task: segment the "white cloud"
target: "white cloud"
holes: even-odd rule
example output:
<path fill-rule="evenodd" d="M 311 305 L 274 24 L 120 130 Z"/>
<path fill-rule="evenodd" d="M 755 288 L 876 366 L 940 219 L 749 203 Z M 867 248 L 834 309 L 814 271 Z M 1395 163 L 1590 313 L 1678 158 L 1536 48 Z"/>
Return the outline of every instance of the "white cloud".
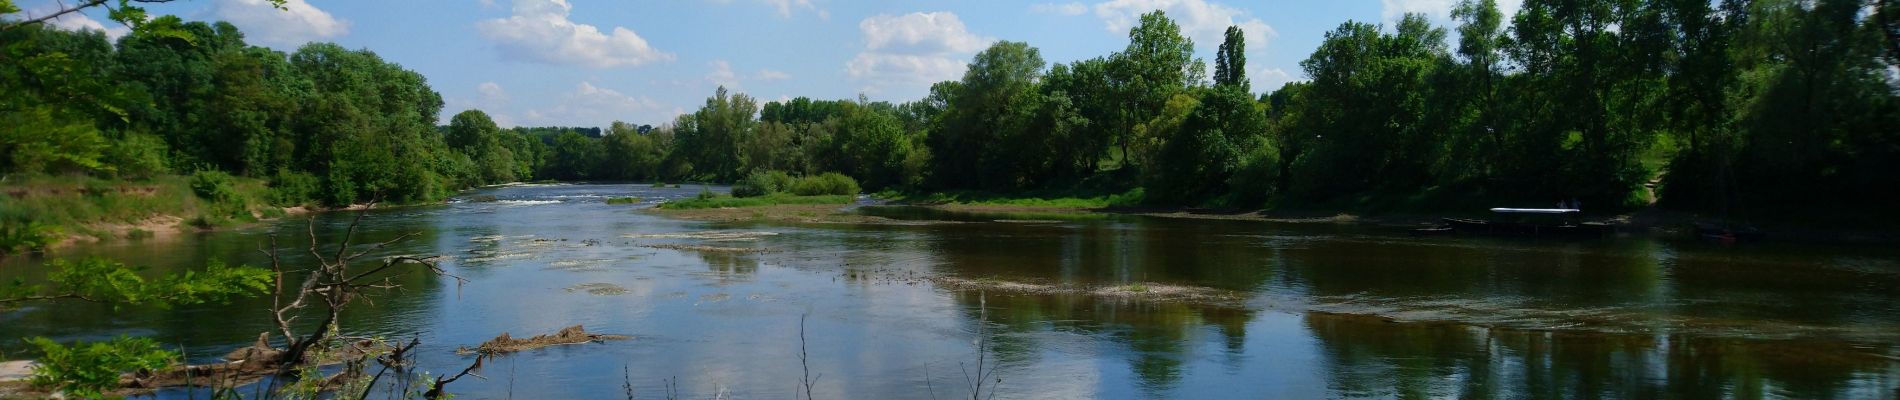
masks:
<path fill-rule="evenodd" d="M 957 78 L 966 68 L 965 60 L 996 40 L 971 34 L 957 16 L 950 12 L 916 13 L 897 16 L 882 15 L 864 19 L 859 25 L 866 45 L 865 49 L 845 65 L 850 77 L 869 83 L 864 91 L 875 92 L 885 83 L 927 84 Z"/>
<path fill-rule="evenodd" d="M 560 103 L 548 108 L 530 109 L 525 114 L 529 123 L 536 125 L 556 125 L 607 126 L 614 120 L 645 123 L 654 123 L 660 121 L 655 111 L 665 109 L 665 105 L 645 96 L 630 96 L 614 90 L 596 86 L 589 82 L 583 81 L 577 85 L 576 89 L 563 95 Z"/>
<path fill-rule="evenodd" d="M 102 23 L 82 13 L 75 12 L 47 21 L 47 24 L 60 29 L 72 31 L 82 31 L 91 30 L 102 31 L 110 41 L 116 42 L 121 37 L 129 33 L 130 29 L 122 25 L 108 27 Z M 35 13 L 43 15 L 55 11 L 51 10 L 42 11 L 36 9 Z"/>
<path fill-rule="evenodd" d="M 778 16 L 782 18 L 789 18 L 799 9 L 812 11 L 822 19 L 829 19 L 829 11 L 818 7 L 810 0 L 761 0 L 762 3 L 773 8 Z M 709 0 L 710 2 L 722 4 L 730 4 L 733 0 Z"/>
<path fill-rule="evenodd" d="M 1073 2 L 1069 3 L 1040 3 L 1032 4 L 1030 8 L 1032 12 L 1056 14 L 1070 16 L 1076 16 L 1086 14 L 1090 8 L 1086 5 L 1079 2 Z"/>
<path fill-rule="evenodd" d="M 1250 76 L 1250 80 L 1254 85 L 1254 89 L 1262 91 L 1269 92 L 1281 89 L 1287 83 L 1303 81 L 1308 80 L 1297 77 L 1285 70 L 1280 68 L 1264 68 L 1254 73 Z"/>
<path fill-rule="evenodd" d="M 491 102 L 505 102 L 508 97 L 506 93 L 499 84 L 492 82 L 485 82 L 478 85 L 478 93 L 481 95 L 483 100 Z"/>
<path fill-rule="evenodd" d="M 510 99 L 508 93 L 498 84 L 494 82 L 484 82 L 476 85 L 476 96 L 472 100 L 464 97 L 450 96 L 445 96 L 445 105 L 439 118 L 439 123 L 447 124 L 453 115 L 466 110 L 474 109 L 486 112 L 495 123 L 503 128 L 516 127 L 515 120 L 505 112 Z"/>
<path fill-rule="evenodd" d="M 785 72 L 768 69 L 762 69 L 755 75 L 755 79 L 763 81 L 773 81 L 790 79 L 792 77 Z"/>
<path fill-rule="evenodd" d="M 1382 6 L 1382 20 L 1388 23 L 1396 22 L 1406 13 L 1421 13 L 1440 23 L 1446 23 L 1450 21 L 1450 15 L 1457 2 L 1456 0 L 1381 0 Z M 1499 0 L 1498 5 L 1507 25 L 1511 18 L 1521 8 L 1523 0 Z"/>
<path fill-rule="evenodd" d="M 768 69 L 762 69 L 756 74 L 746 75 L 735 72 L 729 62 L 724 60 L 715 60 L 709 63 L 710 71 L 703 77 L 707 82 L 733 89 L 741 88 L 742 80 L 771 81 L 789 79 L 790 75 L 784 72 Z"/>
<path fill-rule="evenodd" d="M 1226 27 L 1239 26 L 1244 32 L 1244 38 L 1251 53 L 1265 48 L 1269 41 L 1278 35 L 1277 31 L 1263 21 L 1250 15 L 1246 11 L 1204 0 L 1112 0 L 1094 5 L 1095 14 L 1104 21 L 1107 29 L 1112 32 L 1124 35 L 1139 23 L 1140 15 L 1161 9 L 1181 27 L 1182 33 L 1192 39 L 1198 47 L 1205 49 L 1217 48 L 1224 39 Z"/>
<path fill-rule="evenodd" d="M 728 62 L 723 60 L 715 60 L 710 63 L 711 71 L 704 77 L 708 81 L 729 88 L 736 88 L 739 84 L 739 78 L 733 70 Z"/>
<path fill-rule="evenodd" d="M 796 7 L 819 12 L 821 17 L 828 17 L 828 13 L 825 13 L 820 10 L 809 0 L 765 0 L 765 2 L 775 7 L 780 17 L 790 17 L 793 12 L 793 8 Z"/>
<path fill-rule="evenodd" d="M 327 12 L 317 8 L 302 0 L 287 0 L 280 10 L 267 0 L 221 0 L 212 7 L 212 14 L 239 27 L 250 41 L 280 48 L 294 48 L 310 42 L 326 40 L 348 34 L 350 21 L 338 19 Z"/>
<path fill-rule="evenodd" d="M 564 0 L 515 0 L 511 17 L 484 21 L 476 24 L 482 35 L 494 43 L 504 56 L 551 64 L 571 64 L 597 68 L 644 65 L 652 62 L 673 60 L 675 55 L 657 50 L 632 30 L 624 27 L 613 27 L 611 35 L 603 33 L 593 25 L 580 24 L 567 19 L 572 7 Z"/>

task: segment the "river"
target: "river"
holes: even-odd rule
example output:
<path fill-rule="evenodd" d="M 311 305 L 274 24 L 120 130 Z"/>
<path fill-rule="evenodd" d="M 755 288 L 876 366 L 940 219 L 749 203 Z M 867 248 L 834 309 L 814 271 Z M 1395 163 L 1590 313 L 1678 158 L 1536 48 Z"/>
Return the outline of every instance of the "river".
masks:
<path fill-rule="evenodd" d="M 480 374 L 448 386 L 462 398 L 623 398 L 628 384 L 637 398 L 687 397 L 782 398 L 801 396 L 808 365 L 817 398 L 968 398 L 979 361 L 991 378 L 981 390 L 1000 399 L 1085 398 L 1384 398 L 1388 397 L 1535 398 L 1891 398 L 1900 396 L 1900 249 L 1865 246 L 1786 244 L 1728 246 L 1636 236 L 1589 241 L 1406 236 L 1401 230 L 1365 226 L 1164 219 L 1127 216 L 980 216 L 873 207 L 868 212 L 918 223 L 806 225 L 695 222 L 661 217 L 633 206 L 604 204 L 606 196 L 635 196 L 652 201 L 693 196 L 699 186 L 602 185 L 520 185 L 474 191 L 444 205 L 379 210 L 365 219 L 363 241 L 416 233 L 384 254 L 443 255 L 443 267 L 466 283 L 419 273 L 401 276 L 402 289 L 353 305 L 342 321 L 347 334 L 421 340 L 420 364 L 436 374 L 457 372 L 472 359 L 453 353 L 505 332 L 521 337 L 576 325 L 633 339 L 526 351 L 490 360 Z M 31 356 L 21 338 L 96 339 L 124 334 L 154 337 L 199 362 L 212 361 L 270 329 L 266 298 L 227 304 L 162 309 L 44 302 L 0 315 L 0 360 Z M 276 233 L 291 266 L 303 261 L 305 219 L 291 218 L 252 228 L 185 235 L 169 240 L 119 241 L 62 250 L 63 257 L 101 256 L 176 272 L 211 261 L 266 266 L 262 249 Z M 1089 287 L 1126 285 L 1187 286 L 1238 294 L 1238 302 L 1157 301 L 1079 293 L 1037 294 L 937 287 L 928 277 Z M 0 262 L 0 280 L 33 276 L 43 258 L 15 257 Z M 326 213 L 314 219 L 319 236 L 334 238 L 352 214 Z M 764 252 L 703 251 L 664 245 L 740 247 Z M 744 233 L 708 240 L 704 232 Z M 168 390 L 159 397 L 184 398 L 184 390 Z M 460 201 L 487 194 L 496 201 Z"/>

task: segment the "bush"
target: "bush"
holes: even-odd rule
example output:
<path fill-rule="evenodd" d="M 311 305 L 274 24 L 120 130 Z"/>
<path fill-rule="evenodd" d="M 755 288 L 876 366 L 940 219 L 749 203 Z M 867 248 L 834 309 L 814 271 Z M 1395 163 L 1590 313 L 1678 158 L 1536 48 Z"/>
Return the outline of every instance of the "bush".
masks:
<path fill-rule="evenodd" d="M 31 214 L 19 213 L 7 213 L 0 216 L 0 255 L 4 255 L 17 252 L 33 252 L 42 251 L 58 240 L 60 229 L 56 226 L 42 223 L 36 220 Z M 0 203 L 5 203 L 4 199 Z"/>
<path fill-rule="evenodd" d="M 34 386 L 62 391 L 70 398 L 103 398 L 104 392 L 118 388 L 121 373 L 131 371 L 151 371 L 171 365 L 178 357 L 175 353 L 165 350 L 153 339 L 122 336 L 105 342 L 77 343 L 67 347 L 47 338 L 39 337 L 28 339 L 30 343 L 38 347 L 44 354 L 33 369 L 29 381 Z"/>
<path fill-rule="evenodd" d="M 605 200 L 606 204 L 614 205 L 631 204 L 637 204 L 643 201 L 643 199 L 638 197 L 613 197 Z"/>
<path fill-rule="evenodd" d="M 319 191 L 320 181 L 314 176 L 307 173 L 280 170 L 272 178 L 269 184 L 268 201 L 273 205 L 289 207 L 303 205 L 313 200 Z"/>
<path fill-rule="evenodd" d="M 242 204 L 241 197 L 236 189 L 235 178 L 227 173 L 216 170 L 201 170 L 192 174 L 188 184 L 198 197 L 208 200 L 215 204 Z"/>
<path fill-rule="evenodd" d="M 797 195 L 804 196 L 833 195 L 857 195 L 861 190 L 857 182 L 848 176 L 836 173 L 825 173 L 817 176 L 800 178 L 793 183 L 790 191 Z"/>
<path fill-rule="evenodd" d="M 753 173 L 733 186 L 732 193 L 734 197 L 753 197 L 769 195 L 788 191 L 797 180 L 783 171 L 762 171 Z"/>
<path fill-rule="evenodd" d="M 702 190 L 696 195 L 696 199 L 701 200 L 709 200 L 714 199 L 719 197 L 719 195 L 707 188 L 702 188 Z"/>

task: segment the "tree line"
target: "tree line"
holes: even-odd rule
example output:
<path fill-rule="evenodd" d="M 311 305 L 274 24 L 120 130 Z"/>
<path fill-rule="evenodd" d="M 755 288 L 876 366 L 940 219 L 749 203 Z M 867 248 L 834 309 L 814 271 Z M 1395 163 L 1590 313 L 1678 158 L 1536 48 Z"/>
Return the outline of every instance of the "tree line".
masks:
<path fill-rule="evenodd" d="M 1568 198 L 1611 209 L 1641 205 L 1657 193 L 1665 205 L 1712 212 L 1771 213 L 1805 205 L 1871 210 L 1900 196 L 1900 112 L 1895 65 L 1900 63 L 1900 7 L 1887 0 L 1528 0 L 1515 15 L 1504 15 L 1493 0 L 1465 0 L 1456 4 L 1449 29 L 1414 13 L 1387 25 L 1348 21 L 1329 32 L 1300 67 L 1310 79 L 1256 93 L 1249 80 L 1243 31 L 1229 27 L 1210 69 L 1175 22 L 1159 11 L 1143 15 L 1121 52 L 1052 66 L 1028 43 L 1001 41 L 975 55 L 961 79 L 933 84 L 925 98 L 901 103 L 803 98 L 766 102 L 721 88 L 693 112 L 655 126 L 617 122 L 606 128 L 500 128 L 479 109 L 456 114 L 444 128 L 431 126 L 443 103 L 422 77 L 364 51 L 314 43 L 288 55 L 245 44 L 234 27 L 161 18 L 151 23 L 178 29 L 139 29 L 113 46 L 100 35 L 33 28 L 7 30 L 9 65 L 1 78 L 18 87 L 0 99 L 0 117 L 13 126 L 0 162 L 10 172 L 78 171 L 117 176 L 208 168 L 307 186 L 310 198 L 338 204 L 379 195 L 398 201 L 430 200 L 467 186 L 533 179 L 735 182 L 758 172 L 846 173 L 872 191 L 1129 192 L 1154 205 L 1231 207 L 1444 208 L 1496 204 L 1544 205 Z"/>
<path fill-rule="evenodd" d="M 841 172 L 859 179 L 871 190 L 1095 193 L 1134 190 L 1147 204 L 1179 206 L 1440 209 L 1496 205 L 1548 205 L 1567 199 L 1614 211 L 1660 199 L 1665 206 L 1721 214 L 1763 215 L 1819 207 L 1880 213 L 1900 192 L 1900 77 L 1900 7 L 1889 1 L 1698 0 L 1531 0 L 1516 15 L 1504 15 L 1494 1 L 1459 1 L 1448 30 L 1415 13 L 1388 25 L 1343 22 L 1300 64 L 1309 79 L 1256 95 L 1248 81 L 1243 31 L 1230 27 L 1218 49 L 1211 75 L 1178 25 L 1159 11 L 1142 16 L 1124 50 L 1105 56 L 1050 66 L 1028 43 L 1000 41 L 974 56 L 962 79 L 934 84 L 925 98 L 905 103 L 806 99 L 764 103 L 720 89 L 701 109 L 646 133 L 630 168 L 614 178 L 735 180 L 759 171 Z"/>

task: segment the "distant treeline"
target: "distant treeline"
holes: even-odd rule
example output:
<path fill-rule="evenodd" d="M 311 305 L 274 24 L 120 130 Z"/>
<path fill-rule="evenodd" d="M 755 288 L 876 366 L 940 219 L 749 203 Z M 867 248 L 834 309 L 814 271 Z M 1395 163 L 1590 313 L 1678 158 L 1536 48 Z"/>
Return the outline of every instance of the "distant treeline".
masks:
<path fill-rule="evenodd" d="M 1502 15 L 1494 1 L 1463 1 L 1455 7 L 1451 30 L 1410 14 L 1388 26 L 1346 21 L 1300 64 L 1310 79 L 1257 94 L 1249 82 L 1243 31 L 1230 27 L 1211 68 L 1193 56 L 1195 45 L 1161 11 L 1143 15 L 1122 52 L 1051 66 L 1027 43 L 1000 41 L 975 56 L 961 80 L 936 83 L 924 99 L 902 103 L 807 99 L 764 103 L 720 88 L 700 109 L 655 127 L 618 123 L 606 128 L 499 128 L 478 109 L 457 114 L 439 136 L 429 125 L 442 103 L 419 76 L 364 52 L 315 43 L 288 55 L 246 45 L 229 25 L 158 20 L 188 35 L 130 34 L 115 48 L 100 35 L 31 28 L 5 31 L 8 85 L 0 115 L 11 129 L 0 158 L 7 172 L 79 171 L 125 175 L 210 167 L 252 176 L 314 180 L 314 198 L 335 204 L 379 193 L 398 199 L 429 199 L 468 185 L 530 179 L 735 181 L 755 172 L 783 171 L 802 176 L 834 171 L 856 177 L 868 190 L 1139 193 L 1149 204 L 1220 207 L 1441 208 L 1489 204 L 1552 204 L 1563 198 L 1611 209 L 1642 204 L 1653 179 L 1665 205 L 1712 212 L 1765 214 L 1800 207 L 1879 211 L 1900 197 L 1900 9 L 1896 2 L 1856 0 L 1528 0 L 1516 15 Z"/>

